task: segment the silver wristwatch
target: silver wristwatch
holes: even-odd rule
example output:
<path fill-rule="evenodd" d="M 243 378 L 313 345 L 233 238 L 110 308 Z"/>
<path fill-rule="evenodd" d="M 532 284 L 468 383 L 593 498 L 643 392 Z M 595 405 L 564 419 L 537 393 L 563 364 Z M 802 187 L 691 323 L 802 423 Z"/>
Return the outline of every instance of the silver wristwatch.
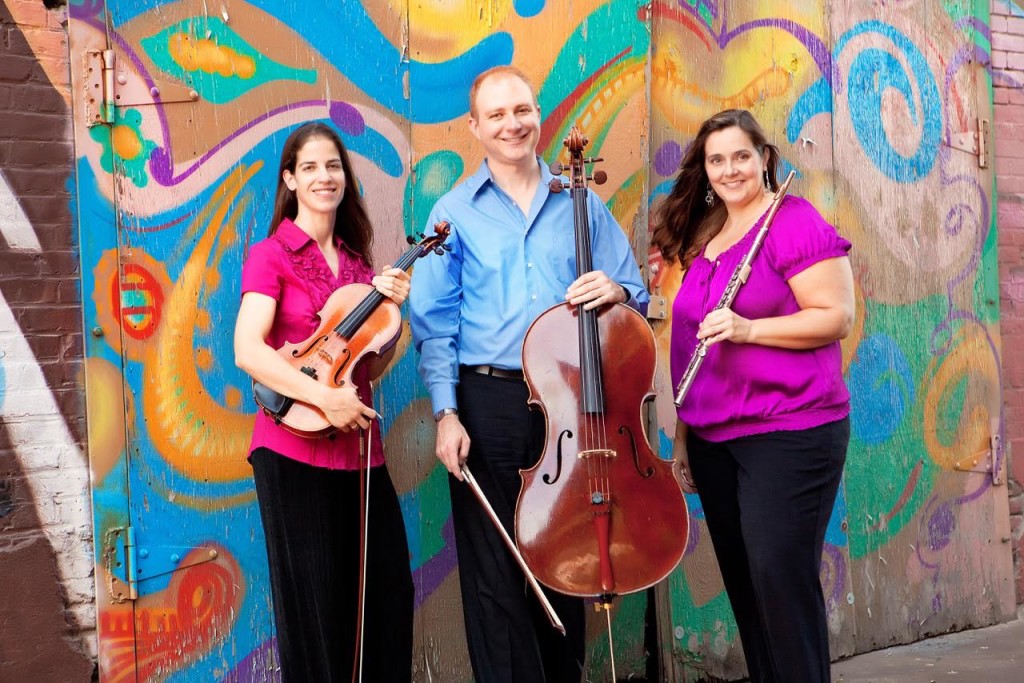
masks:
<path fill-rule="evenodd" d="M 435 423 L 441 421 L 445 416 L 450 415 L 458 415 L 458 410 L 452 407 L 448 407 L 440 410 L 434 413 L 433 416 Z"/>

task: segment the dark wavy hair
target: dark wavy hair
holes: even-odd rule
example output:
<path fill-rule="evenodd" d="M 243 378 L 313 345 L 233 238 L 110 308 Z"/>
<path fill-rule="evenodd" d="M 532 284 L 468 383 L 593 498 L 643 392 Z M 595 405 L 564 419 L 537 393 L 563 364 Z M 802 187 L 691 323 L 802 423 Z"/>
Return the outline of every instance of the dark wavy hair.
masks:
<path fill-rule="evenodd" d="M 768 142 L 763 130 L 748 110 L 730 109 L 715 114 L 702 123 L 694 140 L 684 155 L 677 178 L 669 194 L 658 209 L 652 241 L 660 250 L 665 260 L 670 263 L 679 260 L 685 269 L 723 226 L 726 218 L 726 209 L 723 202 L 717 201 L 710 207 L 705 200 L 710 182 L 705 169 L 705 150 L 707 138 L 713 133 L 736 126 L 747 134 L 758 153 L 767 159 L 768 188 L 773 191 L 778 189 L 777 173 L 780 156 L 778 147 Z"/>
<path fill-rule="evenodd" d="M 333 232 L 347 247 L 362 257 L 366 263 L 372 265 L 371 252 L 373 237 L 372 225 L 363 204 L 358 185 L 347 150 L 340 138 L 333 128 L 321 122 L 310 122 L 298 127 L 287 138 L 281 155 L 274 209 L 268 236 L 274 234 L 285 217 L 294 220 L 299 209 L 295 192 L 285 185 L 283 174 L 286 170 L 294 174 L 299 151 L 312 139 L 325 139 L 333 142 L 339 153 L 346 181 L 345 192 L 336 214 Z"/>

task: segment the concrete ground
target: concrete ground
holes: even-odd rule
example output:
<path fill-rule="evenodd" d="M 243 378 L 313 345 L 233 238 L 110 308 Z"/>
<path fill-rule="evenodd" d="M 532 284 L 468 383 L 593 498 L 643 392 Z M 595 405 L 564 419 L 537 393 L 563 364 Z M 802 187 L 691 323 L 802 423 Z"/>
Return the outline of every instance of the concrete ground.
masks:
<path fill-rule="evenodd" d="M 1019 612 L 1017 620 L 994 626 L 936 637 L 903 646 L 898 646 L 859 655 L 833 663 L 833 683 L 1005 683 L 1024 682 L 1024 613 Z"/>

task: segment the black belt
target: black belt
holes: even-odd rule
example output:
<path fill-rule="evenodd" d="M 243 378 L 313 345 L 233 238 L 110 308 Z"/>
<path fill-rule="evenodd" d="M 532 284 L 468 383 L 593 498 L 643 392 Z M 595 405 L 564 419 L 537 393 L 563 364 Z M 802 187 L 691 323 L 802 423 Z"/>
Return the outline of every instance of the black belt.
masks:
<path fill-rule="evenodd" d="M 463 368 L 476 373 L 501 378 L 518 380 L 522 381 L 524 377 L 522 370 L 512 370 L 499 368 L 488 365 L 464 365 Z"/>

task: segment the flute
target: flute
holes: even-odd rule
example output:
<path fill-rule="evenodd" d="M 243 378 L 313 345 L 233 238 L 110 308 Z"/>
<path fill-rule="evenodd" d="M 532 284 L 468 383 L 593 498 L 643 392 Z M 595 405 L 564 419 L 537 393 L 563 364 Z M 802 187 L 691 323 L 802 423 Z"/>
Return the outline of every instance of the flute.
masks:
<path fill-rule="evenodd" d="M 742 285 L 746 282 L 751 270 L 751 265 L 761 247 L 777 211 L 795 175 L 795 171 L 791 170 L 783 183 L 776 192 L 764 221 L 757 233 L 751 247 L 737 266 L 713 311 L 731 307 Z M 700 341 L 692 354 L 687 367 L 677 386 L 674 402 L 677 407 L 681 406 L 707 353 L 709 346 L 706 339 Z"/>

